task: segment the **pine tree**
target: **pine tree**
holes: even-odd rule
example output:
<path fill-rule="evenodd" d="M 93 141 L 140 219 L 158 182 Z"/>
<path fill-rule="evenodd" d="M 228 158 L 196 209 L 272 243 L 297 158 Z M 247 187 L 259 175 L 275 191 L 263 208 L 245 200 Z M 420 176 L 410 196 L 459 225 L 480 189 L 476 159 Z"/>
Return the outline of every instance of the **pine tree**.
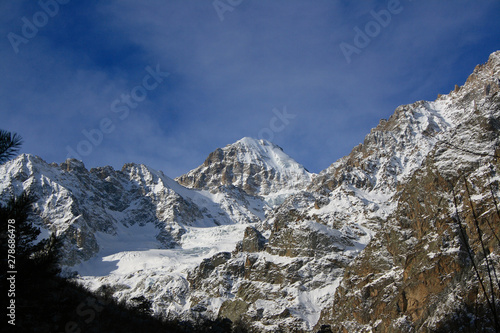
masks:
<path fill-rule="evenodd" d="M 16 255 L 22 257 L 29 257 L 35 248 L 33 243 L 37 238 L 40 233 L 40 229 L 36 227 L 28 220 L 28 216 L 31 210 L 33 199 L 30 195 L 25 192 L 23 192 L 20 196 L 11 198 L 6 205 L 0 205 L 0 222 L 2 225 L 1 235 L 0 237 L 3 241 L 7 236 L 7 223 L 10 219 L 15 221 L 14 228 L 16 251 Z M 8 242 L 1 242 L 5 244 Z"/>
<path fill-rule="evenodd" d="M 35 242 L 41 232 L 39 228 L 33 225 L 29 218 L 35 197 L 24 191 L 18 197 L 14 196 L 5 204 L 0 203 L 0 237 L 2 253 L 6 253 L 8 237 L 8 220 L 15 220 L 14 228 L 16 256 L 19 264 L 20 263 L 39 268 L 45 268 L 49 271 L 54 272 L 57 266 L 57 250 L 60 246 L 59 240 L 54 236 L 35 244 Z M 14 157 L 19 150 L 22 143 L 22 139 L 20 135 L 3 130 L 0 130 L 0 165 Z"/>
<path fill-rule="evenodd" d="M 22 137 L 16 133 L 13 133 L 0 129 L 0 165 L 6 162 L 15 156 L 19 150 L 23 142 Z"/>

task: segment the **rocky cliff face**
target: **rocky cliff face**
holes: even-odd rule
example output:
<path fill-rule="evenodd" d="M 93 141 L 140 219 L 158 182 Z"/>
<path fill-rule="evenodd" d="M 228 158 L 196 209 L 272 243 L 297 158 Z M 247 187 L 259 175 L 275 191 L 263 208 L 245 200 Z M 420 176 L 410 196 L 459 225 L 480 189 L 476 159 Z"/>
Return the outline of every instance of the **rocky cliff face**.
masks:
<path fill-rule="evenodd" d="M 81 162 L 76 160 L 68 160 L 60 165 L 47 163 L 38 157 L 30 155 L 22 155 L 14 160 L 2 166 L 0 170 L 1 197 L 4 201 L 12 194 L 19 195 L 23 189 L 36 197 L 34 223 L 51 232 L 55 232 L 65 240 L 64 263 L 70 266 L 88 260 L 98 253 L 101 247 L 97 239 L 99 235 L 117 236 L 120 227 L 140 226 L 152 226 L 151 245 L 155 248 L 171 248 L 177 246 L 181 237 L 189 226 L 205 227 L 238 223 L 255 223 L 263 218 L 263 202 L 256 198 L 249 199 L 235 190 L 227 192 L 216 197 L 207 192 L 190 190 L 181 186 L 160 172 L 151 169 L 143 165 L 127 164 L 118 172 L 109 166 L 87 170 Z"/>
<path fill-rule="evenodd" d="M 388 120 L 382 120 L 352 152 L 313 178 L 306 190 L 290 196 L 258 227 L 268 239 L 263 247 L 256 246 L 258 236 L 245 237 L 243 242 L 255 245 L 240 247 L 211 270 L 191 275 L 191 281 L 202 295 L 205 286 L 218 285 L 228 296 L 219 310 L 219 315 L 254 323 L 256 331 L 291 331 L 327 325 L 335 331 L 413 331 L 461 329 L 476 329 L 479 321 L 490 327 L 484 295 L 476 297 L 478 290 L 477 277 L 471 272 L 472 262 L 460 237 L 470 242 L 474 225 L 471 215 L 463 216 L 465 237 L 459 235 L 456 210 L 463 212 L 466 201 L 462 198 L 457 209 L 450 205 L 455 189 L 457 197 L 464 196 L 464 179 L 460 191 L 459 180 L 465 175 L 479 180 L 477 184 L 470 184 L 477 192 L 470 195 L 477 200 L 477 214 L 485 218 L 480 224 L 488 252 L 498 251 L 498 243 L 493 242 L 496 228 L 488 229 L 488 223 L 498 223 L 493 199 L 479 212 L 479 204 L 488 196 L 490 183 L 496 189 L 495 180 L 488 175 L 495 170 L 498 127 L 499 52 L 491 56 L 487 64 L 477 67 L 465 85 L 431 103 L 423 101 L 399 107 Z M 469 249 L 480 267 L 486 262 L 479 260 L 482 251 L 477 237 Z M 470 172 L 479 164 L 488 164 L 474 175 Z M 312 269 L 310 274 L 301 273 L 299 281 L 295 272 L 305 272 L 304 266 Z M 478 310 L 470 316 L 475 303 Z"/>
<path fill-rule="evenodd" d="M 440 97 L 433 104 L 438 106 L 449 128 L 434 135 L 434 145 L 426 155 L 420 168 L 411 174 L 408 180 L 399 184 L 394 200 L 398 205 L 384 222 L 383 226 L 364 251 L 349 265 L 330 305 L 324 309 L 318 325 L 329 324 L 336 331 L 367 331 L 373 329 L 384 332 L 441 331 L 475 331 L 490 327 L 489 331 L 495 331 L 492 310 L 495 304 L 491 297 L 498 299 L 498 280 L 490 285 L 488 271 L 493 275 L 498 266 L 499 243 L 498 238 L 500 221 L 497 209 L 500 118 L 500 52 L 491 55 L 487 64 L 477 67 L 463 87 L 457 87 L 450 95 Z M 488 307 L 485 294 L 490 298 L 493 307 Z M 486 293 L 479 287 L 483 283 Z M 478 274 L 473 270 L 477 265 Z"/>
<path fill-rule="evenodd" d="M 150 300 L 156 315 L 193 320 L 200 317 L 219 317 L 245 323 L 252 331 L 297 332 L 323 330 L 364 332 L 471 331 L 494 326 L 493 311 L 500 311 L 498 283 L 492 269 L 499 270 L 500 220 L 498 169 L 500 121 L 500 52 L 495 52 L 486 64 L 477 67 L 464 85 L 432 102 L 422 101 L 398 107 L 389 120 L 382 120 L 351 153 L 317 175 L 311 174 L 271 142 L 246 138 L 213 152 L 200 167 L 174 180 L 143 165 L 126 164 L 120 172 L 109 167 L 86 170 L 81 162 L 69 160 L 59 165 L 46 163 L 36 156 L 24 155 L 0 167 L 0 201 L 26 190 L 36 195 L 34 223 L 63 237 L 65 272 L 77 271 L 76 279 L 92 290 L 104 290 L 122 301 L 142 296 Z"/>
<path fill-rule="evenodd" d="M 219 148 L 212 152 L 201 166 L 176 179 L 180 184 L 190 188 L 213 190 L 218 188 L 222 185 L 229 186 L 234 186 L 253 196 L 259 195 L 266 196 L 284 191 L 289 194 L 291 190 L 299 190 L 307 186 L 313 176 L 305 168 L 290 157 L 278 146 L 265 140 L 258 140 L 246 137 L 224 148 Z"/>

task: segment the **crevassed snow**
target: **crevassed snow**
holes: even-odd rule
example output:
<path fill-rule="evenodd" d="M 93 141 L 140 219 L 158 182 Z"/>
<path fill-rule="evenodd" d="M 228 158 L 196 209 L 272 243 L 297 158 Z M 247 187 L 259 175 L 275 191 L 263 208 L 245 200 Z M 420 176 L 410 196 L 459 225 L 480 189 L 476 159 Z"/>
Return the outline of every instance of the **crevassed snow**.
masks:
<path fill-rule="evenodd" d="M 156 276 L 155 281 L 159 281 L 161 276 L 169 276 L 177 280 L 185 279 L 187 272 L 200 264 L 203 259 L 208 258 L 219 252 L 232 251 L 235 247 L 238 240 L 242 239 L 246 225 L 236 224 L 205 228 L 186 227 L 187 231 L 182 237 L 180 247 L 172 249 L 161 249 L 161 244 L 154 240 L 158 230 L 152 225 L 139 226 L 135 225 L 129 227 L 123 226 L 119 227 L 115 236 L 97 232 L 97 238 L 101 246 L 100 252 L 92 259 L 75 266 L 65 268 L 66 271 L 76 271 L 79 275 L 77 279 L 92 289 L 96 289 L 100 286 L 107 283 L 114 285 L 127 285 L 132 289 L 136 288 L 138 284 L 143 282 L 146 276 Z M 178 287 L 176 283 L 171 287 Z"/>

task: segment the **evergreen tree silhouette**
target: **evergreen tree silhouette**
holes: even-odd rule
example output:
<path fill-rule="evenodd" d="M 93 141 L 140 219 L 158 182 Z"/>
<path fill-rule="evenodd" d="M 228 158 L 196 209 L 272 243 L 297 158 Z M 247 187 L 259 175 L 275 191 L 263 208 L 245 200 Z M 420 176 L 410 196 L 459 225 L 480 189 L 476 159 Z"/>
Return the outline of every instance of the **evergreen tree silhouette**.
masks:
<path fill-rule="evenodd" d="M 16 133 L 13 133 L 0 129 L 0 165 L 6 162 L 15 156 L 16 156 L 23 142 L 22 137 Z"/>

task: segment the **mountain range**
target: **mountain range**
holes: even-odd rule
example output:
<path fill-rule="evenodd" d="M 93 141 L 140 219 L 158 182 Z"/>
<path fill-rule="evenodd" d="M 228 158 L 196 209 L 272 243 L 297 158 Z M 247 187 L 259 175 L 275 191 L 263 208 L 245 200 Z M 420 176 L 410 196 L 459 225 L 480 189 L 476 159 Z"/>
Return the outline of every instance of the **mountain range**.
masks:
<path fill-rule="evenodd" d="M 214 150 L 199 167 L 175 179 L 141 164 L 125 164 L 120 171 L 108 166 L 87 170 L 81 161 L 69 159 L 60 164 L 46 162 L 34 155 L 24 154 L 0 166 L 0 202 L 27 191 L 36 197 L 31 222 L 42 229 L 41 239 L 53 232 L 63 240 L 62 255 L 63 275 L 80 283 L 93 291 L 104 292 L 117 299 L 132 303 L 140 297 L 150 300 L 153 314 L 168 319 L 228 318 L 233 322 L 244 322 L 251 332 L 307 332 L 311 331 L 396 332 L 472 331 L 494 327 L 500 291 L 498 281 L 489 277 L 500 268 L 500 215 L 497 203 L 499 199 L 500 55 L 498 51 L 491 54 L 487 63 L 476 67 L 463 86 L 456 86 L 448 95 L 439 95 L 435 101 L 422 101 L 398 107 L 389 119 L 383 119 L 350 154 L 340 159 L 318 174 L 311 173 L 273 143 L 246 137 L 223 148 Z"/>

